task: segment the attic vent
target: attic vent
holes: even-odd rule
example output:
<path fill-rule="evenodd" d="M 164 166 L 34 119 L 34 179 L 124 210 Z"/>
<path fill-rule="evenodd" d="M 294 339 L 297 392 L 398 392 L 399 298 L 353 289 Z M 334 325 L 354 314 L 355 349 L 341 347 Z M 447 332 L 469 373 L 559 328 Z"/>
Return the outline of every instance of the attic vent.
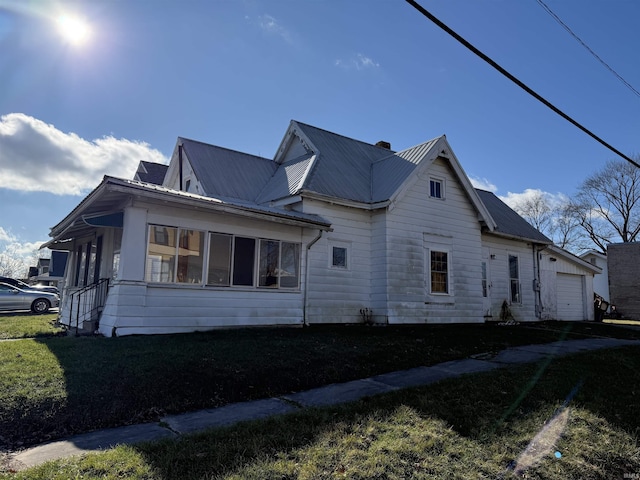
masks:
<path fill-rule="evenodd" d="M 389 142 L 380 140 L 382 141 L 378 141 L 375 145 L 382 148 L 389 150 L 391 149 L 391 145 Z"/>

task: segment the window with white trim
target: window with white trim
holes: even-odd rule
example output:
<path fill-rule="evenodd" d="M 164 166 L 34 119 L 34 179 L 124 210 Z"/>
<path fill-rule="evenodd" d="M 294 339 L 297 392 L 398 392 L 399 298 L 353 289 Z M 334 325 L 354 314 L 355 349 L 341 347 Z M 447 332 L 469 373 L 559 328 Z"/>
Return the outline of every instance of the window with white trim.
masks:
<path fill-rule="evenodd" d="M 185 283 L 198 284 L 202 283 L 204 244 L 204 232 L 201 231 L 171 227 L 165 227 L 150 225 L 149 232 L 145 279 L 150 282 L 169 283 Z"/>
<path fill-rule="evenodd" d="M 346 270 L 350 269 L 350 262 L 349 257 L 350 251 L 349 244 L 345 242 L 341 242 L 329 241 L 329 266 L 332 268 Z"/>
<path fill-rule="evenodd" d="M 430 293 L 435 294 L 449 294 L 450 287 L 449 284 L 449 252 L 433 249 L 429 251 L 430 269 Z"/>
<path fill-rule="evenodd" d="M 444 199 L 445 197 L 445 184 L 444 180 L 439 178 L 431 177 L 429 181 L 429 193 L 431 198 Z"/>
<path fill-rule="evenodd" d="M 519 278 L 519 260 L 517 256 L 509 254 L 508 257 L 509 272 L 510 284 L 510 297 L 511 303 L 521 303 L 520 279 Z"/>

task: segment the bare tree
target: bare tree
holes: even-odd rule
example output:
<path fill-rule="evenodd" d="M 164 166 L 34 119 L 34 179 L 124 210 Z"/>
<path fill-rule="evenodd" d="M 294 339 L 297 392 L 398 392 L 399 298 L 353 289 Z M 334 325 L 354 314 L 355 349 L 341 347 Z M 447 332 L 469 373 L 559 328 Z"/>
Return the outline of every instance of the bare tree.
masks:
<path fill-rule="evenodd" d="M 573 216 L 589 239 L 601 252 L 606 253 L 607 244 L 619 242 L 635 242 L 640 232 L 640 169 L 629 163 L 621 161 L 608 161 L 604 167 L 587 178 L 580 186 L 570 208 Z"/>
<path fill-rule="evenodd" d="M 16 244 L 11 244 L 5 247 L 4 251 L 0 252 L 0 276 L 23 278 L 26 278 L 27 272 L 28 269 L 23 257 L 19 253 Z"/>
<path fill-rule="evenodd" d="M 540 190 L 528 191 L 527 195 L 521 198 L 513 205 L 513 209 L 533 226 L 548 237 L 557 245 L 568 250 L 577 251 L 583 248 L 583 236 L 579 228 L 579 224 L 572 212 L 569 201 L 561 196 L 554 196 Z"/>

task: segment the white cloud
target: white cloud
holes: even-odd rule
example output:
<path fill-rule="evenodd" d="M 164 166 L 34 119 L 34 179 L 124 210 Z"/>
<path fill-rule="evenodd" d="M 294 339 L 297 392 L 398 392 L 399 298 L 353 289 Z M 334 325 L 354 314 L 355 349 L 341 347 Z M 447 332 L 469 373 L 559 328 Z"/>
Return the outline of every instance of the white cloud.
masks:
<path fill-rule="evenodd" d="M 169 162 L 158 150 L 151 148 L 147 143 L 108 136 L 88 141 L 73 133 L 62 132 L 53 126 L 33 117 L 20 113 L 12 113 L 0 118 L 0 188 L 24 191 L 40 191 L 58 194 L 80 195 L 97 185 L 105 174 L 118 177 L 132 178 L 140 160 L 161 163 Z"/>
<path fill-rule="evenodd" d="M 16 240 L 16 238 L 8 231 L 1 227 L 0 228 L 0 242 L 12 242 Z"/>
<path fill-rule="evenodd" d="M 564 193 L 557 193 L 555 194 L 543 191 L 539 189 L 527 189 L 523 192 L 519 193 L 508 192 L 506 196 L 498 196 L 502 201 L 512 208 L 529 200 L 540 195 L 547 200 L 552 207 L 554 207 L 566 203 L 569 199 Z"/>
<path fill-rule="evenodd" d="M 497 189 L 497 186 L 489 181 L 488 179 L 484 178 L 473 177 L 469 177 L 473 187 L 479 189 L 488 191 L 496 193 Z"/>
<path fill-rule="evenodd" d="M 350 69 L 363 70 L 373 68 L 379 68 L 380 64 L 376 62 L 371 58 L 360 53 L 346 60 L 340 59 L 335 60 L 335 66 L 340 67 L 344 69 Z"/>
<path fill-rule="evenodd" d="M 272 34 L 279 36 L 285 40 L 286 42 L 291 43 L 292 41 L 291 35 L 287 29 L 279 23 L 277 19 L 270 15 L 264 14 L 259 17 L 259 24 L 263 31 Z"/>

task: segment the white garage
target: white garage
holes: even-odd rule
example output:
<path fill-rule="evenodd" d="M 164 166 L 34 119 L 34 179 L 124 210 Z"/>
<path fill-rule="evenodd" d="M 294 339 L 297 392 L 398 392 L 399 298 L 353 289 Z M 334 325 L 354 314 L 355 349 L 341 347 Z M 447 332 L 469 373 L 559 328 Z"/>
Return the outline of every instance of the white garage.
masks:
<path fill-rule="evenodd" d="M 583 320 L 587 319 L 587 312 L 585 311 L 586 301 L 584 289 L 585 279 L 585 275 L 579 275 L 563 273 L 557 273 L 557 320 Z"/>
<path fill-rule="evenodd" d="M 601 269 L 556 246 L 548 246 L 538 253 L 538 257 L 540 277 L 540 310 L 542 320 L 582 321 L 594 319 L 594 309 L 593 304 L 594 296 L 593 283 L 594 275 L 600 273 Z"/>

